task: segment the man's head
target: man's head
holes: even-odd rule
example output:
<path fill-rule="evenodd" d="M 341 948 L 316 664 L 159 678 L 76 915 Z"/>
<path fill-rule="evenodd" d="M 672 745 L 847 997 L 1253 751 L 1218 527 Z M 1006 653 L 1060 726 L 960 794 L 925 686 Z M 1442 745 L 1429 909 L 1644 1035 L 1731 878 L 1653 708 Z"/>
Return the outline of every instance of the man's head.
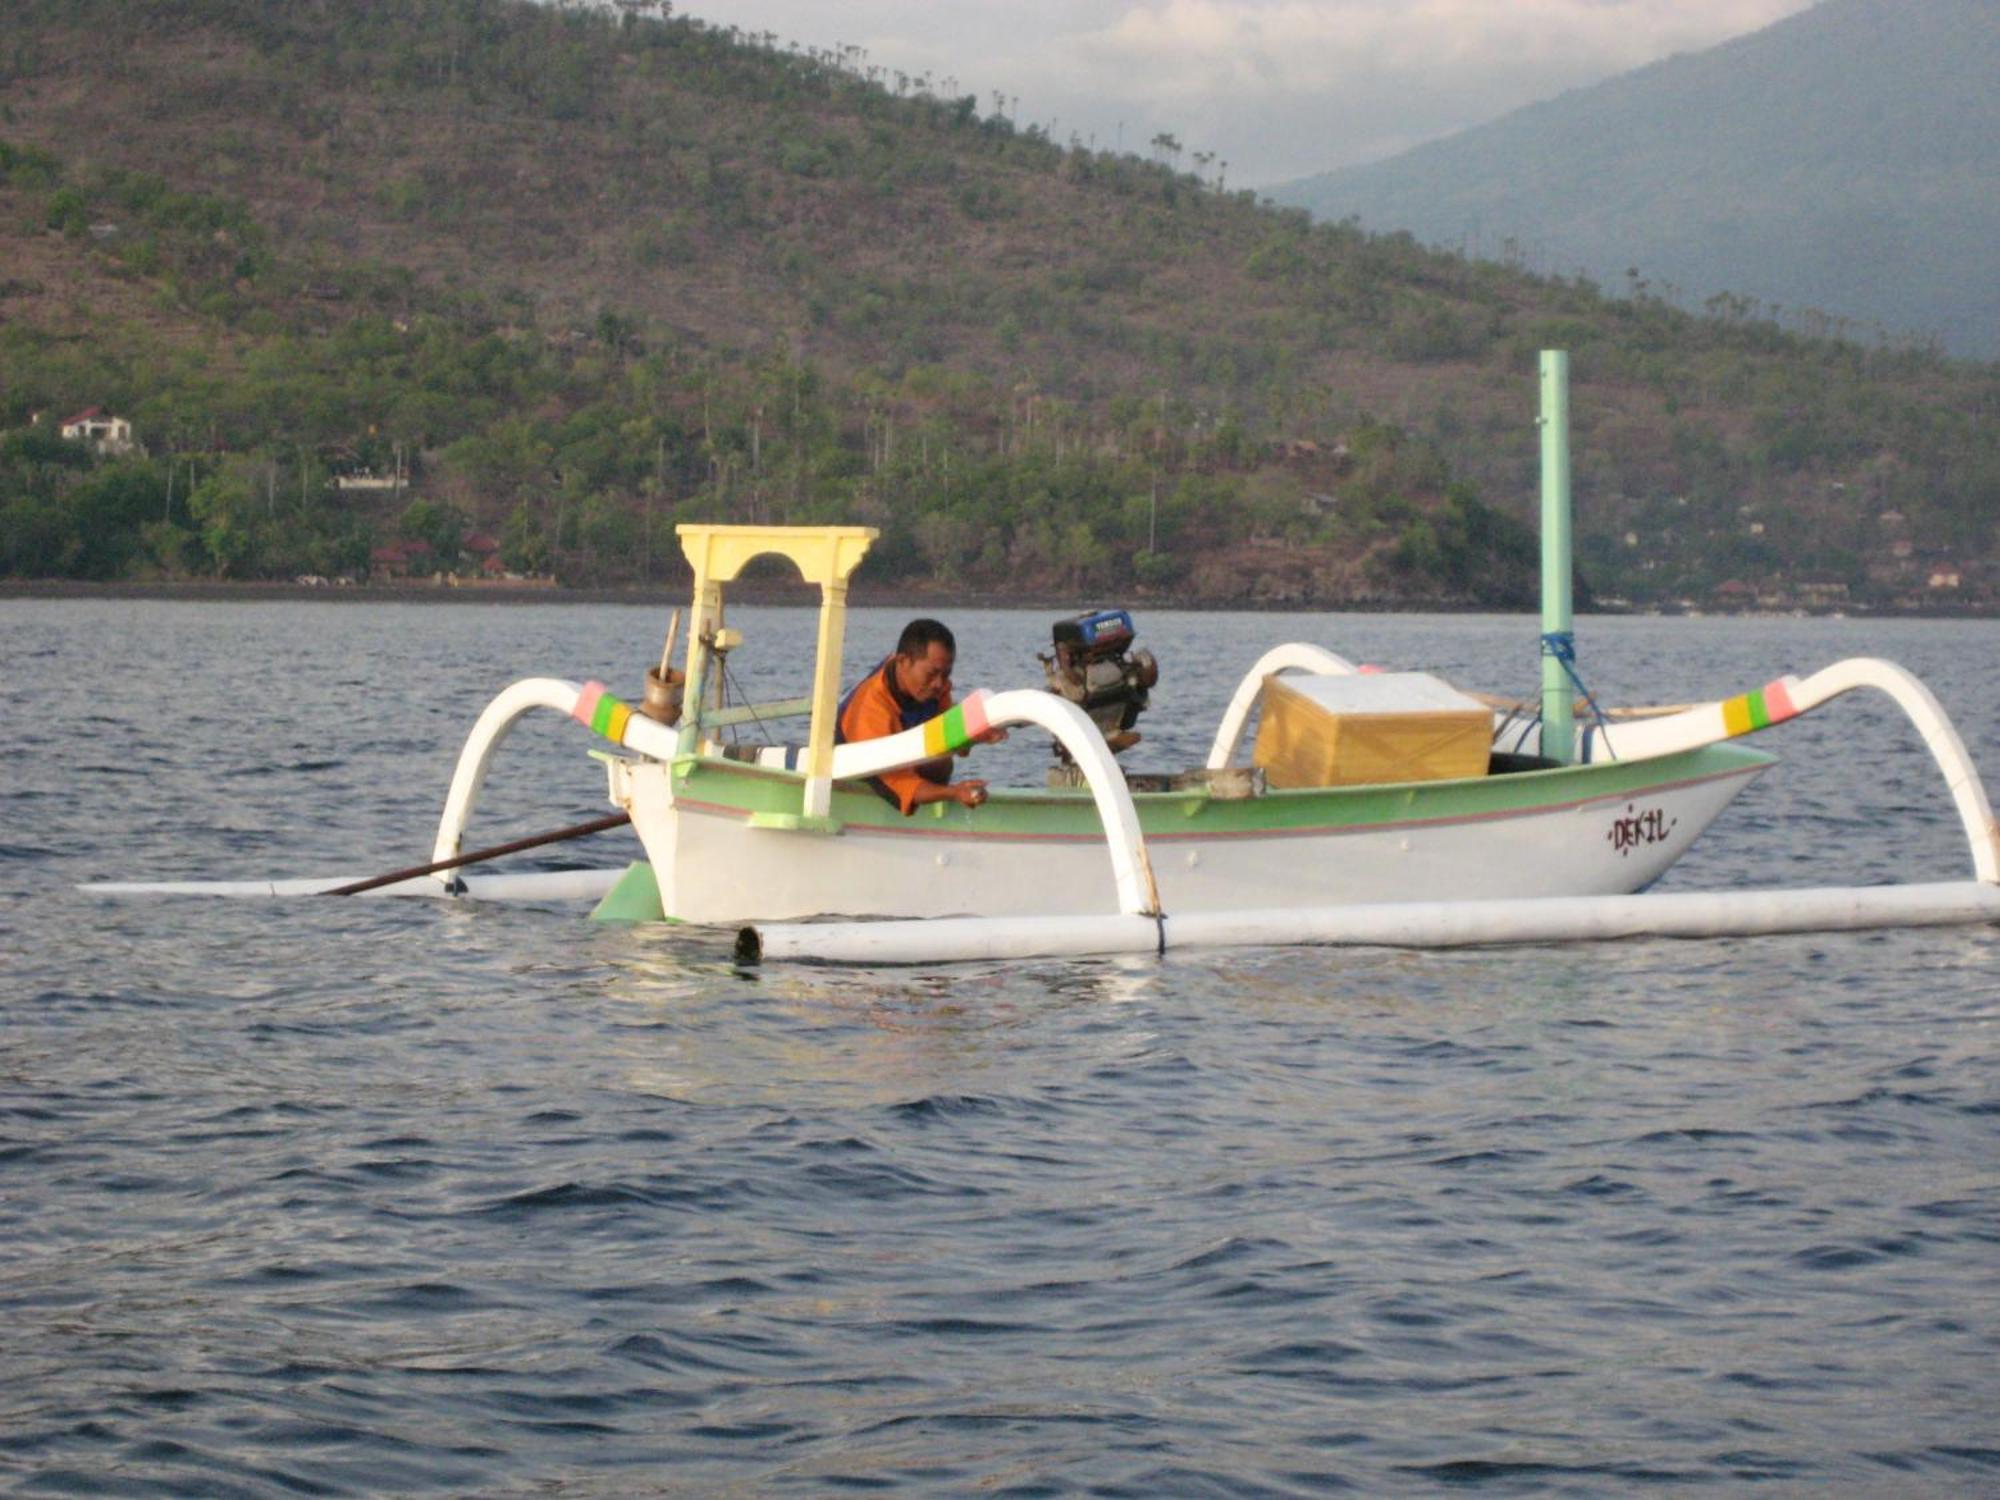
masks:
<path fill-rule="evenodd" d="M 919 702 L 935 698 L 949 679 L 955 659 L 955 639 L 948 627 L 935 619 L 921 618 L 910 622 L 901 633 L 896 648 L 897 685 L 906 696 Z"/>

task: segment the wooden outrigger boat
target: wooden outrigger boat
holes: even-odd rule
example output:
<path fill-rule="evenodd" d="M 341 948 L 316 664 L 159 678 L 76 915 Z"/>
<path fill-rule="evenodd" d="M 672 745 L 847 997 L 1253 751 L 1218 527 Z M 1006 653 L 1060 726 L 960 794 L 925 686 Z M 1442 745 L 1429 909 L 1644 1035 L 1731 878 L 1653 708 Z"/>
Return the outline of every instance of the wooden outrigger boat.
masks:
<path fill-rule="evenodd" d="M 1103 951 L 1170 942 L 1274 942 L 1367 933 L 1369 941 L 1503 941 L 1516 929 L 1553 937 L 1653 931 L 1728 931 L 2000 917 L 2000 854 L 1984 792 L 1949 722 L 1921 683 L 1890 663 L 1861 659 L 1683 712 L 1569 732 L 1585 762 L 1495 752 L 1486 775 L 1274 790 L 1231 772 L 1248 715 L 1279 674 L 1341 677 L 1361 670 L 1317 645 L 1280 645 L 1248 669 L 1219 727 L 1206 765 L 1163 790 L 1131 790 L 1099 727 L 1075 704 L 1040 688 L 977 694 L 928 724 L 884 739 L 837 746 L 832 742 L 846 578 L 873 536 L 863 528 L 681 528 L 697 578 L 682 720 L 658 724 L 595 684 L 531 678 L 504 691 L 481 718 L 460 761 L 433 854 L 442 863 L 457 855 L 486 765 L 508 726 L 534 709 L 556 710 L 586 724 L 625 753 L 605 755 L 612 803 L 628 811 L 647 855 L 599 905 L 600 915 L 750 927 L 746 943 L 762 956 L 876 959 Z M 1867 893 L 1789 893 L 1784 911 L 1731 892 L 1706 914 L 1669 895 L 1606 903 L 1650 886 L 1774 757 L 1733 741 L 1861 686 L 1884 690 L 1909 710 L 1949 778 L 1974 842 L 1976 882 L 1892 889 L 1873 907 Z M 703 710 L 719 628 L 723 586 L 753 557 L 789 557 L 822 591 L 819 668 L 811 698 Z M 968 747 L 990 726 L 1045 729 L 1083 772 L 1080 789 L 996 789 L 980 807 L 933 802 L 907 818 L 862 779 Z M 803 746 L 765 746 L 747 754 L 716 737 L 729 726 L 809 720 Z M 1488 710 L 1487 739 L 1505 731 L 1503 717 Z M 1911 891 L 1933 893 L 1930 916 L 1912 902 Z"/>
<path fill-rule="evenodd" d="M 974 696 L 929 723 L 879 741 L 834 743 L 847 585 L 875 535 L 865 528 L 680 527 L 695 586 L 685 662 L 685 716 L 670 727 L 629 709 L 600 686 L 543 679 L 515 685 L 489 708 L 461 759 L 433 854 L 439 862 L 455 856 L 492 745 L 518 715 L 542 707 L 574 715 L 627 753 L 607 758 L 611 801 L 628 812 L 648 857 L 599 908 L 607 914 L 746 925 L 745 950 L 766 956 L 893 958 L 1161 947 L 1175 941 L 1279 941 L 1372 932 L 1375 940 L 1499 941 L 1516 932 L 1581 936 L 1599 932 L 1768 930 L 1773 926 L 1988 919 L 2000 914 L 2000 849 L 1984 790 L 1949 719 L 1921 683 L 1890 663 L 1862 659 L 1677 713 L 1577 729 L 1566 650 L 1569 629 L 1566 360 L 1544 357 L 1544 681 L 1540 757 L 1490 751 L 1507 726 L 1484 718 L 1471 775 L 1386 774 L 1363 784 L 1292 784 L 1277 790 L 1232 772 L 1248 718 L 1286 679 L 1352 677 L 1363 669 L 1314 644 L 1279 645 L 1248 668 L 1218 727 L 1206 765 L 1159 788 L 1134 790 L 1116 762 L 1102 724 L 1069 697 L 1035 688 Z M 1734 741 L 1860 686 L 1884 690 L 1909 712 L 1947 775 L 1972 842 L 1976 881 L 1895 892 L 1791 893 L 1780 899 L 1627 897 L 1650 886 L 1773 758 Z M 810 696 L 783 703 L 711 708 L 708 687 L 733 639 L 722 627 L 723 590 L 755 557 L 782 556 L 821 594 L 817 654 Z M 1079 786 L 998 791 L 979 807 L 932 802 L 906 818 L 862 779 L 969 747 L 989 727 L 1047 730 Z M 750 759 L 718 738 L 729 726 L 808 719 L 803 746 L 763 746 Z M 1400 717 L 1416 731 L 1407 746 L 1432 740 L 1439 716 L 1427 707 L 1368 717 L 1374 730 Z"/>
<path fill-rule="evenodd" d="M 479 718 L 458 761 L 426 874 L 388 889 L 462 891 L 454 870 L 488 764 L 513 723 L 539 709 L 570 715 L 603 739 L 611 802 L 628 814 L 647 856 L 602 896 L 599 916 L 740 926 L 740 955 L 884 961 L 1125 951 L 1193 944 L 1314 942 L 1479 943 L 1646 934 L 1700 935 L 2000 920 L 2000 833 L 1963 743 L 1926 687 L 1894 664 L 1862 658 L 1695 708 L 1578 727 L 1569 642 L 1566 361 L 1544 355 L 1544 670 L 1538 755 L 1523 754 L 1506 718 L 1429 678 L 1378 676 L 1315 644 L 1279 645 L 1246 669 L 1202 766 L 1174 778 L 1127 779 L 1087 690 L 977 692 L 925 724 L 879 740 L 835 743 L 848 583 L 876 535 L 867 527 L 679 527 L 695 579 L 683 671 L 649 674 L 648 701 L 635 709 L 597 683 L 531 678 L 503 690 Z M 1886 692 L 1909 714 L 1946 776 L 1972 847 L 1974 880 L 1920 886 L 1640 896 L 1774 758 L 1734 742 L 1862 686 Z M 723 591 L 755 558 L 786 558 L 820 595 L 816 657 L 808 695 L 782 702 L 725 706 L 713 688 L 739 636 L 723 626 Z M 907 818 L 866 779 L 967 748 L 993 728 L 1041 729 L 1054 739 L 1071 785 L 996 790 L 980 806 L 929 803 Z M 1314 773 L 1328 747 L 1307 742 L 1346 720 L 1389 747 L 1366 780 Z M 725 734 L 803 720 L 803 743 L 742 748 Z M 1263 707 L 1257 767 L 1238 766 L 1246 724 Z M 680 705 L 669 708 L 665 688 L 679 675 Z M 1121 656 L 1110 676 L 1132 681 Z M 1469 725 L 1476 763 L 1463 759 Z"/>

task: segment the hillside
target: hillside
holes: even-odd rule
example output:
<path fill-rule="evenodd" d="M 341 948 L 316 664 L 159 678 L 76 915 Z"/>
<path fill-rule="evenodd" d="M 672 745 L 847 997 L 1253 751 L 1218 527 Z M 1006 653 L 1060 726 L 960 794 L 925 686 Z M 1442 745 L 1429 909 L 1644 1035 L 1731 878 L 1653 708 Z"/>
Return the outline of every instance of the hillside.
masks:
<path fill-rule="evenodd" d="M 486 565 L 598 583 L 667 577 L 674 520 L 862 520 L 885 529 L 869 573 L 924 589 L 1301 604 L 1521 604 L 1531 595 L 1535 350 L 1573 349 L 1581 548 L 1590 585 L 1644 602 L 1751 588 L 1771 597 L 1933 604 L 1928 579 L 1949 562 L 1965 595 L 1985 592 L 2000 461 L 1997 373 L 1916 351 L 1801 338 L 1739 308 L 1724 320 L 1447 254 L 1222 193 L 1172 164 L 1089 152 L 849 56 L 804 53 L 685 20 L 476 0 L 390 0 L 366 7 L 189 0 L 165 14 L 99 0 L 21 0 L 0 60 L 0 570 L 17 575 L 276 577 Z M 130 418 L 143 453 L 95 460 L 51 426 L 88 406 Z"/>
<path fill-rule="evenodd" d="M 1879 327 L 1976 358 L 2000 357 L 2000 11 L 1989 0 L 1829 0 L 1753 35 L 1568 94 L 1380 163 L 1334 172 L 1272 189 L 1273 197 L 1336 220 L 1355 215 L 1370 229 L 1408 230 L 1427 243 L 1518 254 L 1625 286 L 1628 268 L 1691 305 L 1745 296 L 1831 331 Z"/>

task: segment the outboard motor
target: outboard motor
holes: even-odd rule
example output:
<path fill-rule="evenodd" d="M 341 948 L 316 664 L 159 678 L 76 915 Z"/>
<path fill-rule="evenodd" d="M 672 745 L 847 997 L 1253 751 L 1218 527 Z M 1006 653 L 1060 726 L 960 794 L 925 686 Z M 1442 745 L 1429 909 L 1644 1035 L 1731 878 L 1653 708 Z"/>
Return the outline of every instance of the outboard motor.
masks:
<path fill-rule="evenodd" d="M 1150 701 L 1148 691 L 1158 680 L 1158 664 L 1149 650 L 1132 648 L 1135 632 L 1130 614 L 1122 609 L 1096 611 L 1056 622 L 1052 628 L 1053 653 L 1037 657 L 1043 664 L 1049 690 L 1074 702 L 1097 724 L 1113 753 L 1123 752 L 1142 738 L 1133 726 Z M 1051 784 L 1070 784 L 1073 765 L 1060 744 L 1055 747 L 1059 765 L 1051 771 Z"/>

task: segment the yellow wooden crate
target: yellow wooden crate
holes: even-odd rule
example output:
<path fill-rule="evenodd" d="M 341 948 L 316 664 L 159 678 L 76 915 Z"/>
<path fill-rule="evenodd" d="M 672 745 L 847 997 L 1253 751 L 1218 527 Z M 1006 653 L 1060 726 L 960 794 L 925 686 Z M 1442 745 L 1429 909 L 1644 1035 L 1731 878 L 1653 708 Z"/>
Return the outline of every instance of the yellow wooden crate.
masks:
<path fill-rule="evenodd" d="M 1487 708 L 1434 677 L 1421 673 L 1383 673 L 1265 679 L 1262 718 L 1252 757 L 1272 788 L 1301 788 L 1462 778 L 1487 774 L 1493 719 Z"/>

